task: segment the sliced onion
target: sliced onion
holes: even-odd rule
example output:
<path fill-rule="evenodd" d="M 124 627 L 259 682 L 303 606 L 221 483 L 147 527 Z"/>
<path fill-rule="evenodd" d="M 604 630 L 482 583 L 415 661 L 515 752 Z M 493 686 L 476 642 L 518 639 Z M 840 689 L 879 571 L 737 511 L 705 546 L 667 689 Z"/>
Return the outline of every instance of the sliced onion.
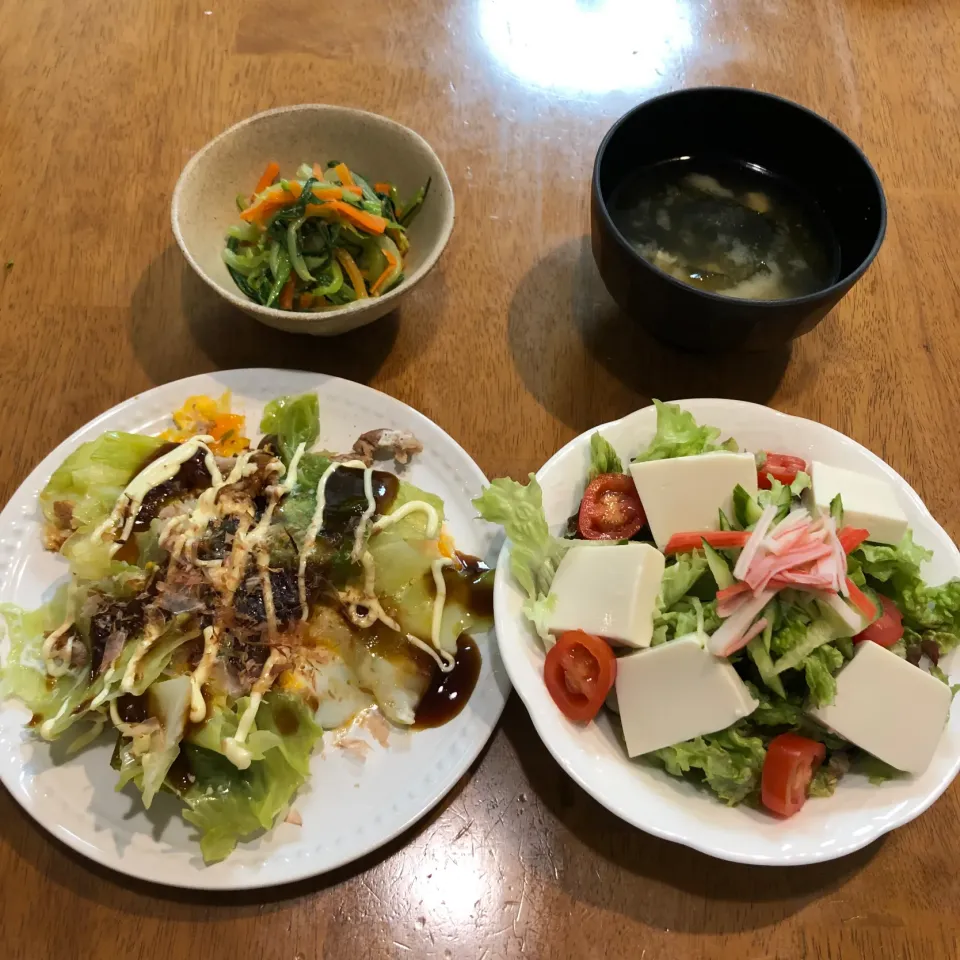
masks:
<path fill-rule="evenodd" d="M 724 656 L 723 651 L 732 646 L 739 640 L 756 617 L 776 594 L 777 589 L 763 589 L 754 595 L 746 602 L 711 635 L 708 642 L 708 650 L 718 656 Z"/>
<path fill-rule="evenodd" d="M 777 507 L 771 504 L 764 508 L 750 537 L 741 552 L 734 569 L 734 577 L 739 580 L 744 580 L 751 564 L 757 555 L 761 545 L 776 515 Z"/>

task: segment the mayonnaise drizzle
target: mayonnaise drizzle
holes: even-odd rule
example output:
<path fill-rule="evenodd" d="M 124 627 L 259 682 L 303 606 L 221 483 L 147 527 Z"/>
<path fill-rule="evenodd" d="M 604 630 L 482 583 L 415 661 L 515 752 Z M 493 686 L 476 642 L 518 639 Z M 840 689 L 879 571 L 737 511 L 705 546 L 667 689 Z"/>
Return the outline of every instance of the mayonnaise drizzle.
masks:
<path fill-rule="evenodd" d="M 204 720 L 206 713 L 206 704 L 202 694 L 202 687 L 209 677 L 218 655 L 220 639 L 219 629 L 215 626 L 208 626 L 203 630 L 204 642 L 204 649 L 201 659 L 191 677 L 191 703 L 189 717 L 191 722 L 198 723 Z"/>
<path fill-rule="evenodd" d="M 75 634 L 70 632 L 74 627 L 74 619 L 70 617 L 45 639 L 42 648 L 42 654 L 46 673 L 52 677 L 60 677 L 70 672 L 70 666 L 74 644 L 76 641 Z M 58 649 L 60 642 L 66 635 L 66 645 L 62 648 Z"/>
<path fill-rule="evenodd" d="M 250 751 L 243 745 L 252 728 L 263 697 L 272 684 L 271 672 L 274 666 L 285 657 L 277 650 L 272 650 L 251 693 L 250 701 L 240 719 L 235 735 L 224 739 L 222 745 L 225 755 L 238 769 L 247 769 L 250 765 L 252 758 Z"/>
<path fill-rule="evenodd" d="M 415 512 L 424 512 L 427 517 L 426 533 L 428 538 L 436 538 L 440 523 L 438 513 L 432 505 L 425 501 L 418 500 L 406 503 L 393 513 L 381 517 L 373 524 L 372 532 L 377 533 L 396 523 Z"/>
<path fill-rule="evenodd" d="M 362 548 L 368 532 L 372 535 L 396 523 L 415 512 L 424 512 L 427 518 L 426 533 L 429 538 L 436 537 L 440 524 L 439 516 L 435 508 L 426 501 L 409 501 L 392 514 L 386 515 L 371 524 L 371 519 L 376 509 L 376 502 L 372 486 L 373 468 L 359 461 L 348 461 L 343 463 L 333 462 L 325 470 L 318 483 L 316 495 L 316 507 L 306 532 L 299 556 L 298 573 L 298 590 L 301 607 L 301 620 L 306 621 L 309 615 L 305 578 L 307 561 L 315 546 L 317 538 L 322 529 L 323 515 L 326 506 L 325 489 L 330 478 L 339 467 L 364 468 L 364 489 L 367 505 L 355 530 L 352 556 L 360 561 L 364 570 L 364 597 L 362 605 L 367 608 L 367 614 L 360 614 L 357 608 L 360 604 L 348 601 L 351 621 L 360 628 L 370 628 L 378 619 L 393 630 L 404 635 L 406 640 L 432 657 L 443 672 L 451 672 L 455 662 L 452 656 L 439 648 L 439 637 L 446 594 L 446 586 L 442 576 L 442 568 L 451 562 L 443 557 L 431 564 L 437 591 L 433 612 L 431 646 L 411 634 L 405 633 L 397 622 L 384 611 L 375 591 L 375 560 L 369 551 Z"/>
<path fill-rule="evenodd" d="M 143 659 L 164 631 L 165 623 L 152 621 L 146 624 L 143 636 L 139 643 L 135 652 L 128 663 L 121 682 L 120 687 L 123 692 L 128 693 L 132 691 L 136 684 L 137 676 L 137 669 Z"/>
<path fill-rule="evenodd" d="M 361 553 L 371 518 L 376 508 L 376 503 L 372 487 L 372 481 L 373 467 L 364 467 L 364 493 L 367 501 L 367 505 L 355 529 L 354 538 L 354 543 L 351 555 L 354 560 L 358 559 Z"/>
<path fill-rule="evenodd" d="M 309 613 L 308 609 L 305 578 L 307 561 L 315 546 L 317 538 L 322 528 L 324 511 L 326 506 L 325 489 L 330 478 L 339 467 L 359 467 L 366 470 L 367 466 L 360 461 L 348 461 L 344 463 L 332 462 L 326 469 L 318 482 L 316 493 L 316 506 L 304 537 L 299 556 L 298 573 L 298 593 L 301 605 L 301 620 L 306 621 Z"/>
<path fill-rule="evenodd" d="M 149 464 L 130 481 L 116 502 L 110 516 L 97 527 L 92 536 L 96 539 L 115 531 L 118 524 L 125 518 L 120 535 L 112 537 L 115 541 L 110 550 L 111 555 L 115 554 L 132 534 L 133 527 L 144 498 L 154 488 L 174 478 L 183 464 L 200 451 L 204 451 L 204 463 L 209 473 L 214 487 L 222 485 L 223 479 L 215 458 L 207 443 L 214 441 L 211 436 L 202 435 L 191 438 Z"/>

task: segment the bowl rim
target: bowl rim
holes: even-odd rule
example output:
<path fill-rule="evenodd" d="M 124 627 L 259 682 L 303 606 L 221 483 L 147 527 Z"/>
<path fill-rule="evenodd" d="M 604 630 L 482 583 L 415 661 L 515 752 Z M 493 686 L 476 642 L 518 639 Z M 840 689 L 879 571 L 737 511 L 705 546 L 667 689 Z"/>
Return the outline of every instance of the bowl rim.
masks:
<path fill-rule="evenodd" d="M 769 308 L 812 305 L 826 301 L 834 295 L 840 296 L 857 282 L 875 260 L 885 238 L 888 217 L 886 196 L 880 179 L 862 148 L 834 123 L 804 105 L 771 92 L 727 85 L 704 85 L 673 90 L 645 100 L 631 108 L 615 121 L 604 136 L 596 153 L 591 181 L 592 195 L 595 207 L 616 244 L 638 264 L 674 287 L 711 302 L 763 311 Z M 714 92 L 734 93 L 753 98 L 774 101 L 787 108 L 802 112 L 825 126 L 847 144 L 860 159 L 875 187 L 879 200 L 879 225 L 873 245 L 856 269 L 845 274 L 828 287 L 797 297 L 761 300 L 727 296 L 690 286 L 666 273 L 647 261 L 629 244 L 613 221 L 600 187 L 600 168 L 609 145 L 617 133 L 635 114 L 659 101 Z"/>
<path fill-rule="evenodd" d="M 389 117 L 357 108 L 336 104 L 310 103 L 282 106 L 259 112 L 233 124 L 219 133 L 193 154 L 180 173 L 173 191 L 170 213 L 172 231 L 182 254 L 198 276 L 212 289 L 239 308 L 262 316 L 287 321 L 302 319 L 305 327 L 321 324 L 325 321 L 367 311 L 374 305 L 393 304 L 382 311 L 384 315 L 396 307 L 397 301 L 422 280 L 434 266 L 446 247 L 453 230 L 455 219 L 455 201 L 452 186 L 442 162 L 427 140 L 414 130 Z M 190 251 L 180 228 L 182 197 L 187 180 L 203 159 L 219 143 L 245 127 L 273 115 L 295 112 L 339 113 L 366 117 L 383 126 L 408 135 L 435 163 L 449 200 L 438 238 L 420 266 L 400 284 L 379 297 L 360 300 L 324 311 L 289 311 L 261 305 L 222 286 L 203 269 Z"/>

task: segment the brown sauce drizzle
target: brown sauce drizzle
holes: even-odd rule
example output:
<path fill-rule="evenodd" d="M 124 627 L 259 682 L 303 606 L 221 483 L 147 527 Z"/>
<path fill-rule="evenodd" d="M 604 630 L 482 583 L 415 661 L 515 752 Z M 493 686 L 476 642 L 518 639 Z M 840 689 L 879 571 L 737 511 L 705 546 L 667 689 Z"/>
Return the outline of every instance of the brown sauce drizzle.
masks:
<path fill-rule="evenodd" d="M 148 716 L 147 695 L 123 694 L 117 700 L 117 712 L 122 722 L 130 724 L 136 724 L 145 722 Z"/>
<path fill-rule="evenodd" d="M 493 617 L 493 571 L 480 558 L 457 552 L 456 556 L 462 566 L 460 569 L 450 566 L 444 568 L 443 573 L 447 594 L 447 602 L 456 602 L 477 617 Z"/>
<path fill-rule="evenodd" d="M 358 468 L 342 467 L 332 473 L 328 479 L 324 490 L 325 504 L 323 520 L 323 531 L 325 535 L 342 535 L 350 532 L 356 520 L 368 508 L 364 485 L 364 471 Z M 390 508 L 397 496 L 400 480 L 394 475 L 384 471 L 372 471 L 372 488 L 376 504 L 376 513 L 381 515 Z"/>
<path fill-rule="evenodd" d="M 458 640 L 454 669 L 448 673 L 443 673 L 437 666 L 434 670 L 430 683 L 415 712 L 414 729 L 423 729 L 441 726 L 456 717 L 464 708 L 476 685 L 481 668 L 482 658 L 476 642 L 467 635 L 462 635 Z"/>

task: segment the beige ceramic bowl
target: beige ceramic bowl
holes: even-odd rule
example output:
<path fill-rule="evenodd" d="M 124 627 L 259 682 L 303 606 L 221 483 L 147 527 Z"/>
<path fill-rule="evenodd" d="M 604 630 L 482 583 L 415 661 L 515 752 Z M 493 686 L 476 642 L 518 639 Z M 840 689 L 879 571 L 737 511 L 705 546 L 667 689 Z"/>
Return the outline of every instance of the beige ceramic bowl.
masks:
<path fill-rule="evenodd" d="M 184 256 L 203 281 L 230 302 L 267 325 L 286 331 L 333 336 L 364 325 L 386 315 L 434 267 L 450 236 L 455 216 L 451 184 L 436 154 L 421 136 L 399 123 L 374 114 L 341 106 L 313 104 L 280 108 L 260 113 L 229 128 L 201 149 L 185 166 L 174 190 L 171 215 L 173 231 Z M 405 280 L 382 297 L 370 298 L 321 312 L 287 311 L 265 307 L 248 300 L 235 284 L 221 257 L 228 226 L 240 222 L 235 200 L 237 194 L 251 190 L 269 161 L 279 162 L 282 175 L 291 176 L 301 163 L 342 160 L 371 180 L 388 180 L 395 183 L 402 198 L 410 196 L 431 177 L 429 196 L 409 229 L 410 250 L 405 260 Z"/>

